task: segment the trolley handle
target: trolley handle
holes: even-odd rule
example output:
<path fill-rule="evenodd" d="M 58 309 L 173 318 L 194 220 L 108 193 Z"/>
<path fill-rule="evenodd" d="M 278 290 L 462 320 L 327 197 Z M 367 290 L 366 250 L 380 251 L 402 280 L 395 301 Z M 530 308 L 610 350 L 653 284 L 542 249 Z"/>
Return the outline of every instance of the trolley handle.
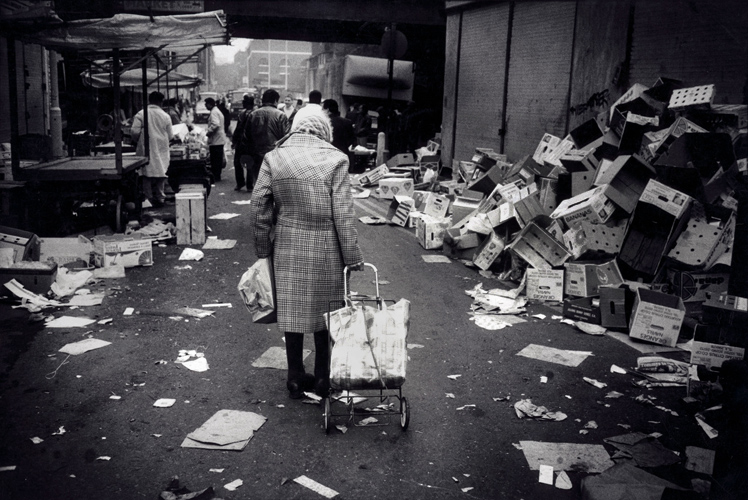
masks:
<path fill-rule="evenodd" d="M 380 298 L 378 272 L 377 268 L 372 264 L 364 262 L 364 266 L 368 266 L 374 270 L 375 278 L 376 294 L 376 298 L 379 302 Z M 349 266 L 345 266 L 343 271 L 344 285 L 344 296 L 347 300 L 349 298 L 348 287 L 348 280 L 347 278 L 349 270 Z"/>

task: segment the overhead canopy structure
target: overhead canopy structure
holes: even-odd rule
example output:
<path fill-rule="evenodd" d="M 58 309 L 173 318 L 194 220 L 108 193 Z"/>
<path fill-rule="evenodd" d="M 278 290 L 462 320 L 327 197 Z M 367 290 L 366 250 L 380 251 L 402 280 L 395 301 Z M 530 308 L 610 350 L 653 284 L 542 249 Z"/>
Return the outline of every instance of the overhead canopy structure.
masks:
<path fill-rule="evenodd" d="M 110 88 L 114 86 L 113 76 L 112 73 L 102 72 L 97 73 L 86 70 L 81 75 L 84 85 L 95 88 Z M 200 85 L 201 79 L 194 77 L 171 71 L 168 75 L 168 80 L 170 84 L 183 88 L 191 88 Z M 141 87 L 142 83 L 142 71 L 138 69 L 126 70 L 120 74 L 120 87 Z M 159 72 L 155 69 L 149 68 L 145 71 L 149 89 L 167 73 Z"/>
<path fill-rule="evenodd" d="M 350 55 L 346 55 L 345 60 L 345 65 L 343 83 L 343 95 L 384 99 L 387 98 L 389 80 L 387 59 Z M 393 65 L 392 94 L 392 99 L 408 101 L 412 99 L 414 83 L 414 62 L 395 60 Z"/>
<path fill-rule="evenodd" d="M 57 51 L 105 52 L 117 49 L 124 51 L 148 49 L 173 50 L 229 43 L 229 36 L 223 10 L 196 14 L 152 17 L 132 14 L 118 14 L 108 19 L 94 19 L 74 21 L 33 31 L 27 29 L 17 35 L 17 39 L 30 43 L 38 44 Z"/>

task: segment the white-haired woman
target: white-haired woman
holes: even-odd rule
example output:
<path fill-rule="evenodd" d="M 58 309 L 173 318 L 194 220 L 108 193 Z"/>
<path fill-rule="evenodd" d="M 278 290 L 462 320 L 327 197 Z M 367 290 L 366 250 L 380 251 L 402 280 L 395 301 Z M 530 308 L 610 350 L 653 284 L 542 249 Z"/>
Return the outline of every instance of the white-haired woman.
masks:
<path fill-rule="evenodd" d="M 363 270 L 363 256 L 359 246 L 348 172 L 348 157 L 331 144 L 332 131 L 328 116 L 321 110 L 294 121 L 290 132 L 265 156 L 252 197 L 250 218 L 254 231 L 255 250 L 258 258 L 272 256 L 276 281 L 278 326 L 285 334 L 288 369 L 287 387 L 291 398 L 300 398 L 304 390 L 313 390 L 325 395 L 329 389 L 329 359 L 328 336 L 324 319 L 331 300 L 343 301 L 343 270 L 346 265 L 355 270 Z M 315 361 L 314 376 L 305 373 L 303 361 L 303 342 L 305 334 L 313 334 L 315 343 Z M 274 240 L 270 236 L 274 226 Z"/>

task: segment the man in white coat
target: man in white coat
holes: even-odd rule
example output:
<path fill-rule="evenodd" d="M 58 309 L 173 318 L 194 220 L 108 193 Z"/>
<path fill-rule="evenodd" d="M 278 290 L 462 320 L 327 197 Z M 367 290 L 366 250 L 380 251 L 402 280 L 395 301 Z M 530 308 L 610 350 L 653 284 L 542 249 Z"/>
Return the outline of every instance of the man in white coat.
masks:
<path fill-rule="evenodd" d="M 211 169 L 215 181 L 221 181 L 221 174 L 224 164 L 224 149 L 226 141 L 225 128 L 225 119 L 223 114 L 212 97 L 204 100 L 206 108 L 210 111 L 208 122 L 207 132 Z"/>
<path fill-rule="evenodd" d="M 172 121 L 170 117 L 162 108 L 164 96 L 161 92 L 153 92 L 149 94 L 147 111 L 148 119 L 149 155 L 149 163 L 141 170 L 143 195 L 155 207 L 163 206 L 165 199 L 165 182 L 167 177 L 166 173 L 169 166 L 170 157 L 169 144 L 173 136 L 172 129 Z M 143 132 L 144 124 L 144 113 L 142 109 L 134 116 L 131 131 L 132 140 L 137 142 L 136 155 L 145 156 L 144 136 Z"/>

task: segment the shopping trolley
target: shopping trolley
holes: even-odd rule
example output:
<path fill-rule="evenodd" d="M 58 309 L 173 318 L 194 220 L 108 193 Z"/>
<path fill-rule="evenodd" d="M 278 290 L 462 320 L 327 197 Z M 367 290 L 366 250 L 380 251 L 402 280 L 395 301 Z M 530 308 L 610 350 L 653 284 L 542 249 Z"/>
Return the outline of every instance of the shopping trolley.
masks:
<path fill-rule="evenodd" d="M 402 386 L 405 381 L 405 368 L 407 361 L 406 339 L 409 321 L 409 302 L 403 299 L 397 302 L 383 299 L 380 295 L 377 267 L 366 262 L 364 266 L 374 269 L 376 296 L 348 294 L 348 267 L 343 268 L 344 301 L 330 301 L 326 319 L 328 324 L 330 349 L 330 392 L 323 396 L 325 433 L 330 433 L 333 417 L 347 417 L 349 422 L 356 426 L 387 425 L 379 422 L 379 417 L 386 417 L 388 421 L 395 415 L 399 416 L 400 426 L 404 432 L 408 428 L 410 417 L 408 402 L 402 393 Z M 349 336 L 352 329 L 335 328 L 343 314 L 347 319 L 360 312 L 361 316 L 355 317 L 360 327 L 363 320 L 367 327 L 355 329 L 356 340 Z M 380 404 L 372 409 L 356 408 L 357 398 L 378 399 Z M 343 413 L 333 413 L 333 406 L 335 402 L 344 404 L 347 410 Z M 385 323 L 390 327 L 378 329 L 385 334 L 378 336 L 376 326 Z M 372 425 L 370 417 L 375 417 L 378 421 Z M 342 391 L 339 395 L 332 391 Z M 353 395 L 350 391 L 359 392 Z"/>

